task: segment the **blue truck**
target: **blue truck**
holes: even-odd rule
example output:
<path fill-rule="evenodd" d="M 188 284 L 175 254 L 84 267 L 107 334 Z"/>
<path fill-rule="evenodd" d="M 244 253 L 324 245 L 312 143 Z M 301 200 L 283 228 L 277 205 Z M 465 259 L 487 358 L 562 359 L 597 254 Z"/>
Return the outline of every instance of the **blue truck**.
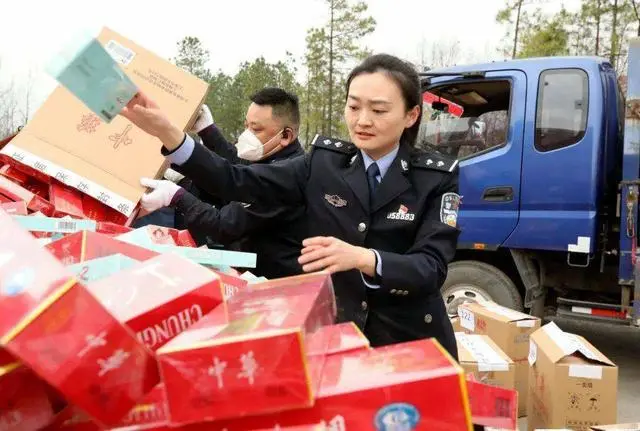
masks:
<path fill-rule="evenodd" d="M 638 189 L 640 182 L 640 38 L 632 41 L 629 49 L 626 92 L 611 64 L 605 59 L 594 57 L 553 57 L 524 59 L 430 70 L 421 74 L 426 103 L 419 142 L 422 146 L 459 159 L 461 206 L 458 222 L 461 233 L 458 249 L 442 291 L 449 314 L 454 314 L 461 302 L 489 300 L 542 317 L 556 315 L 640 326 L 640 287 L 636 282 L 636 254 L 638 238 Z"/>

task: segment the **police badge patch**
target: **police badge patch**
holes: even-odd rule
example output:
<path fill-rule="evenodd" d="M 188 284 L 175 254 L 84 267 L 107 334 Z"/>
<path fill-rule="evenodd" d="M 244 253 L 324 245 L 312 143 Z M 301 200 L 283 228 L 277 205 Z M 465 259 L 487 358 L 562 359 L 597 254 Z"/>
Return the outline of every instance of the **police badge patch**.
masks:
<path fill-rule="evenodd" d="M 452 227 L 456 227 L 458 214 L 461 198 L 457 193 L 445 193 L 442 197 L 440 212 L 440 216 L 441 222 L 446 224 Z"/>
<path fill-rule="evenodd" d="M 335 207 L 339 208 L 347 205 L 347 201 L 343 199 L 339 196 L 337 195 L 333 195 L 325 194 L 324 199 L 328 202 Z"/>

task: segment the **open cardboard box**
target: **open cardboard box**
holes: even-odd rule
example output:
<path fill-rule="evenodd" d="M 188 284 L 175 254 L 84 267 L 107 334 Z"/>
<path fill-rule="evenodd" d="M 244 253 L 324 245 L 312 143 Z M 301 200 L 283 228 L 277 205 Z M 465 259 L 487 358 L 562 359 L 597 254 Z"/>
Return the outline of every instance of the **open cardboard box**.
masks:
<path fill-rule="evenodd" d="M 0 150 L 0 154 L 6 163 L 16 161 L 35 169 L 91 196 L 128 217 L 132 215 L 144 189 L 138 182 L 142 176 L 157 178 L 163 173 L 166 167 L 165 159 L 160 153 L 161 142 L 140 130 L 123 117 L 118 116 L 109 124 L 104 123 L 70 92 L 62 86 L 58 86 L 22 131 Z M 207 94 L 209 84 L 105 27 L 97 37 L 140 90 L 148 95 L 158 103 L 171 122 L 186 130 L 195 120 L 197 113 Z"/>

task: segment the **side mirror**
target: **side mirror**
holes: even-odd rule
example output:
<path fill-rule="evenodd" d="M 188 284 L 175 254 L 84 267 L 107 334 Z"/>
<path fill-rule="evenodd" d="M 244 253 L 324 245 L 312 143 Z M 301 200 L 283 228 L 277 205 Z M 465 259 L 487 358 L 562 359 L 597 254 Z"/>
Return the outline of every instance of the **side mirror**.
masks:
<path fill-rule="evenodd" d="M 471 135 L 473 138 L 480 139 L 484 139 L 484 138 L 486 131 L 486 122 L 477 120 L 472 123 L 471 128 Z"/>

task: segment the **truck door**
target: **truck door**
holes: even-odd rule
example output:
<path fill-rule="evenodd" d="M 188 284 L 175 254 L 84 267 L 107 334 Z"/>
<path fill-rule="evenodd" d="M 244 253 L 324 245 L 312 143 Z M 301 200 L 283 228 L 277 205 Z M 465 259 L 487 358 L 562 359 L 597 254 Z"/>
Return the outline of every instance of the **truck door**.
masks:
<path fill-rule="evenodd" d="M 459 214 L 458 225 L 462 231 L 458 248 L 473 248 L 492 249 L 502 245 L 518 224 L 525 107 L 526 101 L 526 74 L 516 70 L 488 71 L 482 79 L 442 78 L 431 86 L 425 96 L 425 101 L 439 101 L 444 112 L 432 110 L 434 103 L 425 103 L 425 118 L 422 125 L 420 141 L 423 147 L 430 147 L 460 160 L 460 182 L 459 187 L 462 203 Z"/>
<path fill-rule="evenodd" d="M 569 264 L 588 265 L 588 257 L 596 245 L 599 201 L 603 194 L 602 169 L 603 134 L 602 129 L 604 111 L 603 107 L 601 75 L 597 64 L 590 64 L 583 67 L 541 69 L 538 80 L 530 82 L 527 103 L 527 119 L 523 155 L 520 221 L 516 230 L 504 246 L 510 247 L 549 250 L 569 252 Z"/>

